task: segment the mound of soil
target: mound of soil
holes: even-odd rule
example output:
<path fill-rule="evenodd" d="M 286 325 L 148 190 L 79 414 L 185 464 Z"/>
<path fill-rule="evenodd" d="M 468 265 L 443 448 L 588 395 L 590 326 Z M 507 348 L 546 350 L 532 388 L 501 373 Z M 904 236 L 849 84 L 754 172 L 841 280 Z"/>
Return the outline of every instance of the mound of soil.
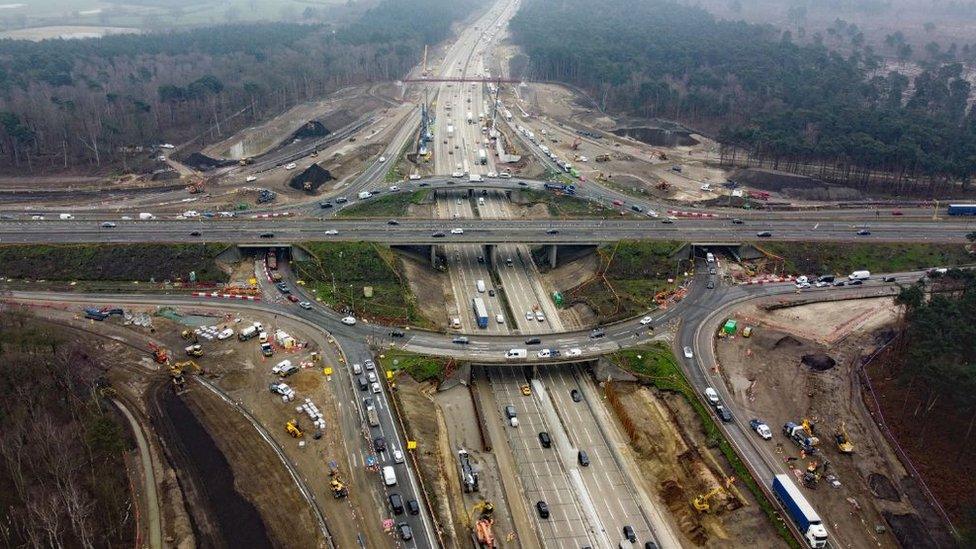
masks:
<path fill-rule="evenodd" d="M 295 139 L 303 139 L 319 137 L 323 137 L 328 135 L 332 132 L 323 124 L 316 120 L 312 120 L 305 123 L 301 128 L 294 132 L 292 137 Z"/>
<path fill-rule="evenodd" d="M 929 534 L 917 515 L 911 513 L 907 514 L 896 514 L 889 512 L 883 512 L 883 516 L 890 526 L 893 534 L 896 538 L 901 546 L 906 548 L 913 547 L 936 547 L 936 544 Z"/>
<path fill-rule="evenodd" d="M 613 133 L 619 136 L 634 138 L 644 143 L 654 146 L 668 147 L 697 145 L 699 143 L 696 139 L 692 138 L 690 133 L 686 131 L 659 128 L 643 127 L 635 127 L 633 128 L 622 128 L 613 130 Z"/>
<path fill-rule="evenodd" d="M 209 171 L 218 168 L 233 165 L 237 162 L 230 160 L 218 160 L 198 152 L 194 152 L 187 156 L 182 162 L 186 165 L 200 171 Z"/>
<path fill-rule="evenodd" d="M 777 340 L 773 343 L 772 348 L 776 349 L 780 348 L 789 347 L 800 347 L 804 344 L 797 339 L 790 335 L 785 335 Z"/>
<path fill-rule="evenodd" d="M 180 177 L 178 172 L 173 169 L 160 169 L 152 172 L 151 179 L 153 181 L 163 181 L 177 179 Z"/>
<path fill-rule="evenodd" d="M 289 183 L 289 187 L 311 193 L 316 192 L 320 186 L 334 179 L 331 173 L 317 164 L 312 164 L 311 166 L 291 179 Z"/>
<path fill-rule="evenodd" d="M 897 489 L 888 477 L 879 473 L 871 473 L 868 478 L 868 483 L 872 493 L 877 498 L 897 502 L 901 500 L 900 494 Z"/>
<path fill-rule="evenodd" d="M 852 188 L 831 184 L 815 178 L 767 170 L 755 169 L 742 169 L 733 173 L 729 178 L 747 186 L 759 189 L 777 192 L 787 196 L 811 200 L 851 200 L 860 198 L 860 192 Z"/>
<path fill-rule="evenodd" d="M 815 353 L 811 354 L 803 355 L 801 359 L 802 363 L 815 371 L 826 371 L 832 369 L 836 364 L 836 360 L 823 353 Z"/>

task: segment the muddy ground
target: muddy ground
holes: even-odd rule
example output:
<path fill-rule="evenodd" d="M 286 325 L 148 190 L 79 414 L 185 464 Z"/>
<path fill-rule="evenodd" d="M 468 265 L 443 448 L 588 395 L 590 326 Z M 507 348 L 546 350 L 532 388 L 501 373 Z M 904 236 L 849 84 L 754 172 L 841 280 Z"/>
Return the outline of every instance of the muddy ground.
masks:
<path fill-rule="evenodd" d="M 815 462 L 824 476 L 815 489 L 800 488 L 824 516 L 832 536 L 845 546 L 866 548 L 880 546 L 927 547 L 944 546 L 948 539 L 926 505 L 914 505 L 915 497 L 903 488 L 912 483 L 903 467 L 868 416 L 862 402 L 859 383 L 851 368 L 879 342 L 878 332 L 891 317 L 892 307 L 886 299 L 799 306 L 768 313 L 757 307 L 746 307 L 735 314 L 741 326 L 755 326 L 752 338 L 735 337 L 716 340 L 717 356 L 723 378 L 739 409 L 749 416 L 764 419 L 775 434 L 769 443 L 776 454 L 796 468 L 797 474 Z M 781 426 L 788 421 L 801 422 L 805 417 L 814 423 L 820 441 L 819 455 L 803 458 L 799 448 L 781 433 Z M 837 362 L 835 366 L 821 372 L 801 362 L 804 356 L 823 354 Z M 834 443 L 834 435 L 843 427 L 856 448 L 853 455 L 841 455 Z M 829 474 L 840 483 L 832 488 Z"/>
<path fill-rule="evenodd" d="M 429 321 L 438 329 L 446 330 L 448 326 L 448 318 L 445 311 L 454 310 L 450 306 L 454 299 L 452 288 L 448 273 L 431 268 L 429 261 L 423 262 L 418 257 L 398 255 L 398 260 L 411 291 L 416 298 L 416 305 L 420 314 Z"/>
<path fill-rule="evenodd" d="M 709 447 L 698 416 L 682 397 L 635 384 L 618 382 L 613 384 L 610 408 L 614 410 L 624 433 L 628 424 L 634 427 L 631 445 L 648 492 L 657 495 L 667 509 L 675 531 L 681 533 L 688 546 L 709 547 L 749 546 L 764 547 L 786 547 L 748 490 L 734 485 L 708 502 L 711 507 L 708 513 L 699 514 L 691 505 L 691 499 L 716 487 L 725 485 L 726 479 L 733 475 L 730 467 L 718 449 Z"/>

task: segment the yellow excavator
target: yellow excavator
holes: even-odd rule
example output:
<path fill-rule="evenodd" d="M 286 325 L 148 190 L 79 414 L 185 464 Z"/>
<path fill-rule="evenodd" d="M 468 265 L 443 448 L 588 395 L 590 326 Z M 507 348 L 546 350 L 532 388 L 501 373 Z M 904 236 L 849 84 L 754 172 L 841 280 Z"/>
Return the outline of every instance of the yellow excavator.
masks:
<path fill-rule="evenodd" d="M 299 428 L 297 420 L 293 419 L 288 421 L 285 425 L 286 432 L 294 438 L 298 439 L 303 437 L 304 435 L 303 431 Z"/>
<path fill-rule="evenodd" d="M 169 372 L 174 386 L 174 390 L 179 394 L 185 390 L 185 381 L 184 372 L 189 369 L 194 373 L 201 373 L 202 369 L 198 364 L 191 360 L 187 361 L 169 364 Z"/>
<path fill-rule="evenodd" d="M 339 499 L 348 496 L 348 489 L 346 485 L 343 481 L 340 475 L 338 465 L 335 461 L 330 461 L 329 464 L 330 488 L 334 498 Z"/>
<path fill-rule="evenodd" d="M 470 514 L 471 519 L 474 523 L 475 532 L 479 545 L 480 549 L 492 549 L 497 546 L 493 530 L 494 520 L 493 516 L 494 508 L 493 504 L 489 501 L 483 500 L 474 505 Z"/>
<path fill-rule="evenodd" d="M 843 454 L 850 454 L 854 453 L 854 447 L 846 430 L 846 425 L 843 421 L 838 431 L 835 435 L 835 441 L 839 452 Z"/>
<path fill-rule="evenodd" d="M 735 481 L 735 477 L 729 477 L 725 482 L 725 486 L 718 486 L 707 492 L 706 493 L 697 495 L 691 503 L 695 510 L 701 513 L 708 512 L 711 508 L 709 501 L 717 495 L 724 492 L 733 485 Z"/>

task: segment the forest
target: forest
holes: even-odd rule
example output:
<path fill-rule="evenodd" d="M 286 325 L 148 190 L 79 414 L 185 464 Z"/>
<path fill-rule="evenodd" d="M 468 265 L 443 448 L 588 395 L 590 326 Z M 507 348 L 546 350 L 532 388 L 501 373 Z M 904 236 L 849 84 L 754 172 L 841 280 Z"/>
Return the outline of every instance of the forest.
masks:
<path fill-rule="evenodd" d="M 125 166 L 147 146 L 164 142 L 180 144 L 192 139 L 213 140 L 306 100 L 317 98 L 343 87 L 361 83 L 396 79 L 419 61 L 425 43 L 434 43 L 448 36 L 452 22 L 467 15 L 477 3 L 473 0 L 446 3 L 435 0 L 384 0 L 345 26 L 275 22 L 225 25 L 138 35 L 114 35 L 96 39 L 28 41 L 0 40 L 0 172 L 21 174 L 68 170 L 94 172 Z"/>
<path fill-rule="evenodd" d="M 603 109 L 643 117 L 661 117 L 676 120 L 717 138 L 723 145 L 723 162 L 763 166 L 848 182 L 883 182 L 892 193 L 925 192 L 968 185 L 976 166 L 976 120 L 967 105 L 972 89 L 963 77 L 964 67 L 957 63 L 931 63 L 911 82 L 905 74 L 879 71 L 881 58 L 865 47 L 845 56 L 820 44 L 797 44 L 789 32 L 770 26 L 720 20 L 697 8 L 656 0 L 610 0 L 599 4 L 580 0 L 527 0 L 511 24 L 514 39 L 530 58 L 528 78 L 568 82 L 588 91 Z"/>

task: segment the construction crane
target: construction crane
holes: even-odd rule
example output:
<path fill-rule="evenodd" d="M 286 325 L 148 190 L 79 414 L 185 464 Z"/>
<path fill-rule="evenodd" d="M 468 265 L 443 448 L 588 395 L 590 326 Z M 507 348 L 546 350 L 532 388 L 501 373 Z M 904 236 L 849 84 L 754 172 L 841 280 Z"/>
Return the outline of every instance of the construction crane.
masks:
<path fill-rule="evenodd" d="M 303 431 L 299 427 L 296 418 L 288 421 L 285 425 L 285 429 L 288 434 L 294 438 L 298 439 L 303 437 L 304 435 Z"/>
<path fill-rule="evenodd" d="M 151 341 L 149 344 L 149 348 L 152 353 L 154 361 L 159 364 L 165 364 L 169 359 L 168 352 Z"/>
<path fill-rule="evenodd" d="M 835 441 L 839 452 L 846 454 L 850 454 L 854 453 L 854 447 L 846 430 L 846 426 L 845 422 L 842 422 L 838 431 L 835 435 Z"/>

